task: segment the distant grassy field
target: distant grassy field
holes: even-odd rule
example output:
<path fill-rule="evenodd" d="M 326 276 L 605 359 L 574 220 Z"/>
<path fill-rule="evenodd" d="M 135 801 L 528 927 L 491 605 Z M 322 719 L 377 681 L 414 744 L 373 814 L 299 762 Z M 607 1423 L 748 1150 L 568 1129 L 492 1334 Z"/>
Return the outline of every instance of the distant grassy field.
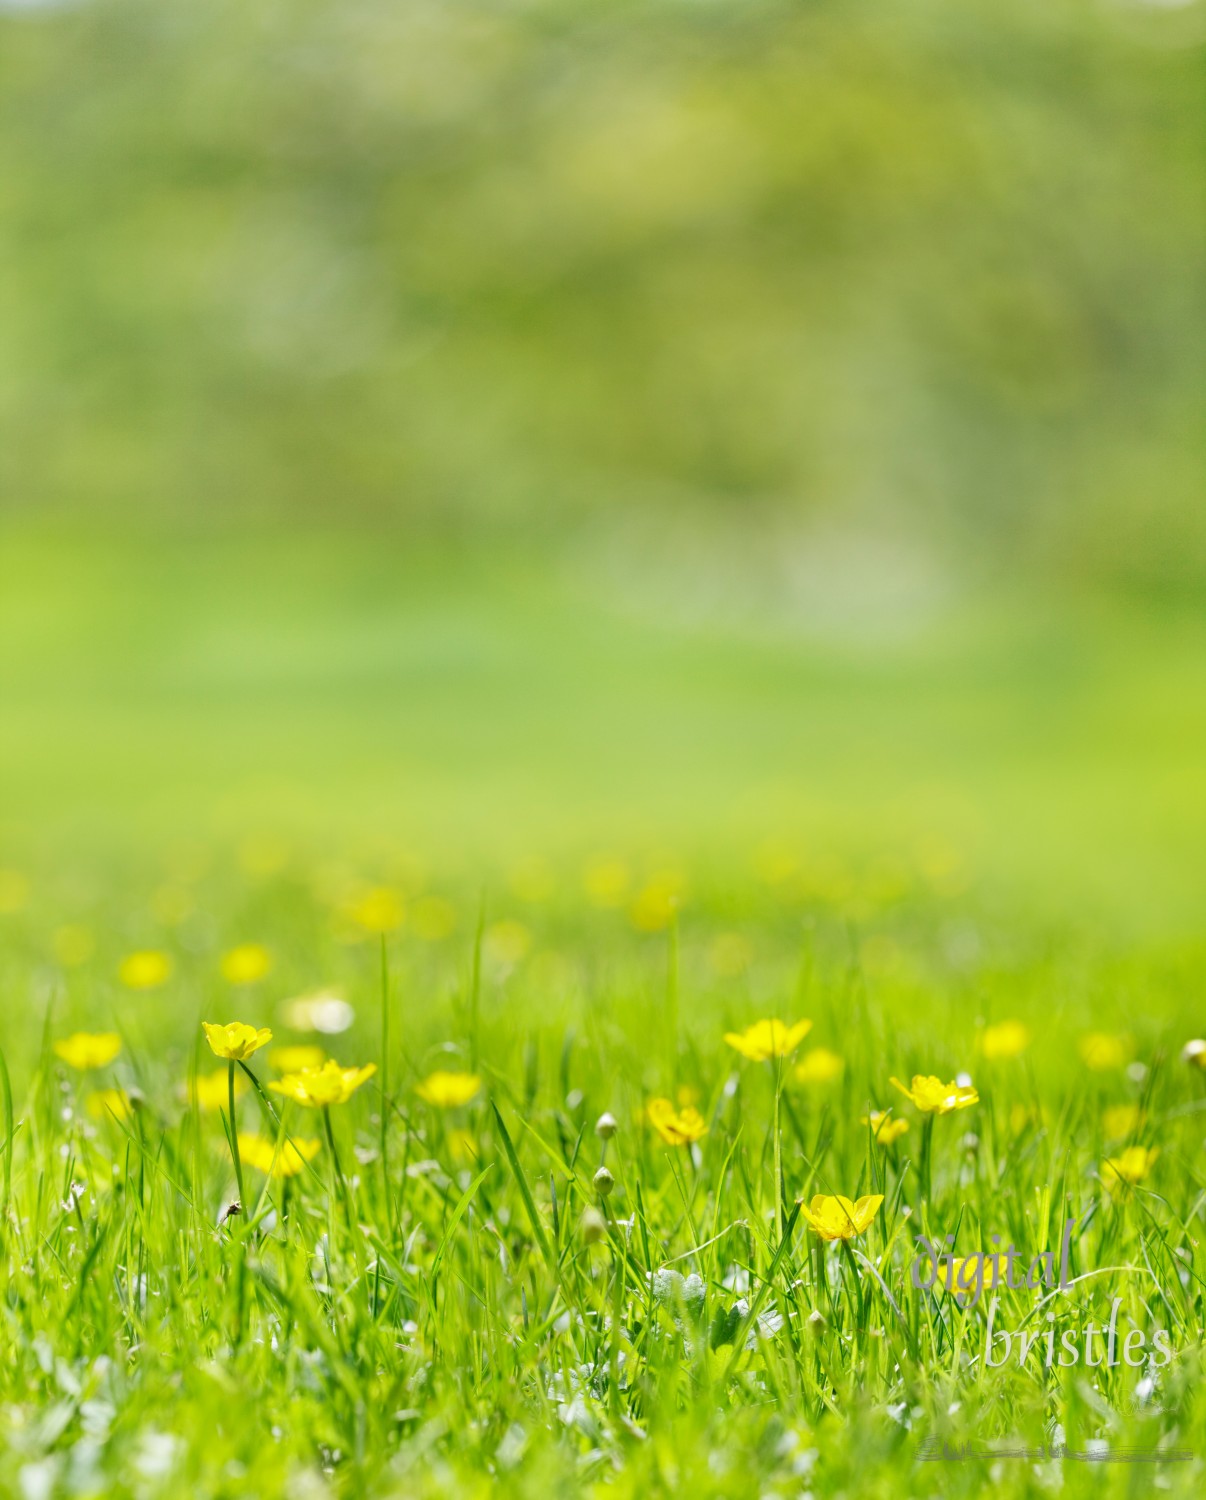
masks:
<path fill-rule="evenodd" d="M 374 550 L 348 540 L 127 545 L 10 534 L 2 551 L 0 989 L 4 997 L 3 1316 L 9 1354 L 0 1377 L 0 1491 L 22 1496 L 527 1494 L 1083 1494 L 1200 1493 L 1206 1429 L 1198 1371 L 1202 1324 L 1203 1076 L 1179 1052 L 1202 1028 L 1203 627 L 1190 616 L 1139 605 L 968 599 L 819 619 L 770 586 L 701 600 L 699 567 L 609 574 L 597 557 Z M 954 1254 L 1057 1251 L 1070 1218 L 1069 1288 L 988 1286 L 974 1308 L 910 1280 L 923 1235 L 955 1237 Z M 272 1028 L 269 1045 L 227 1065 L 203 1039 L 201 1021 Z M 376 1071 L 328 1085 L 285 1045 Z M 994 1369 L 983 1356 L 991 1292 L 1011 1353 Z M 1112 1314 L 1118 1348 L 1141 1331 L 1138 1362 L 1098 1363 Z M 1075 1366 L 1043 1363 L 1047 1328 L 1084 1350 Z M 798 1037 L 742 1032 L 770 1017 L 812 1025 Z M 874 1109 L 909 1127 L 888 1144 L 864 1122 Z M 936 1076 L 944 1113 L 928 1113 L 913 1074 Z M 816 1194 L 871 1200 L 850 1220 Z M 225 1123 L 234 1078 L 238 1167 Z"/>

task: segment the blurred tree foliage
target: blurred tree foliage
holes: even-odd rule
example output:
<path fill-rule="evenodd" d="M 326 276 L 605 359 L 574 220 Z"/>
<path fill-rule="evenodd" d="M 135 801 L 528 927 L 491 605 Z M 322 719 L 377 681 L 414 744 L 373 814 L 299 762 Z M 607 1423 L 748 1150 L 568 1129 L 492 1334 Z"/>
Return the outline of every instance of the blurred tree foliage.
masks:
<path fill-rule="evenodd" d="M 1203 7 L 1120 0 L 839 0 L 614 0 L 600 7 L 557 0 L 187 0 L 84 0 L 76 5 L 0 2 L 0 480 L 3 509 L 190 524 L 279 517 L 474 528 L 628 510 L 905 532 L 940 547 L 1089 577 L 1187 583 L 1206 575 L 1203 428 Z"/>

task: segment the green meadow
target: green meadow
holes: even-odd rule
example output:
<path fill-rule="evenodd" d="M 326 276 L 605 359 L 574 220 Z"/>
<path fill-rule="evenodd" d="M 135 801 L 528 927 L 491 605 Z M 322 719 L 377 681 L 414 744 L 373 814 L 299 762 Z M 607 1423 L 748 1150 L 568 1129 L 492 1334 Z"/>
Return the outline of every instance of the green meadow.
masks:
<path fill-rule="evenodd" d="M 0 1498 L 16 1500 L 399 1500 L 472 1497 L 1197 1497 L 1206 1483 L 1202 1349 L 1206 1254 L 1206 509 L 1202 505 L 1202 0 L 915 0 L 613 0 L 407 0 L 0 0 Z"/>
<path fill-rule="evenodd" d="M 1199 620 L 1137 604 L 950 597 L 881 623 L 809 615 L 767 589 L 700 610 L 673 558 L 624 585 L 581 556 L 372 549 L 344 540 L 75 546 L 24 530 L 8 538 L 3 596 L 5 1124 L 3 1486 L 14 1495 L 616 1493 L 784 1494 L 1031 1493 L 1197 1493 L 1205 1421 L 1197 1375 L 1202 1312 L 1203 1076 L 1180 1052 L 1201 1030 L 1203 652 Z M 911 1282 L 923 1232 L 962 1258 L 1015 1245 L 1026 1263 L 1058 1245 L 1075 1218 L 1067 1287 L 988 1288 L 976 1304 Z M 274 1090 L 293 1046 L 372 1073 L 345 1101 L 314 1109 Z M 800 1216 L 818 1194 L 882 1200 L 864 1233 L 827 1242 Z M 1117 1365 L 1044 1365 L 1045 1331 L 1084 1342 L 1115 1315 Z M 783 1056 L 747 1058 L 724 1039 L 767 1017 L 812 1026 Z M 888 1080 L 970 1078 L 979 1102 L 926 1115 Z M 273 1040 L 240 1063 L 213 1056 L 201 1021 L 271 1028 Z M 986 1318 L 995 1291 L 994 1331 L 1041 1334 L 1027 1358 L 985 1363 Z M 239 1171 L 231 1153 L 228 1068 L 235 1072 Z M 1147 1352 L 1132 1366 L 1118 1352 L 1136 1328 Z M 907 1129 L 880 1145 L 871 1111 Z M 91 1064 L 76 1037 L 111 1038 Z"/>

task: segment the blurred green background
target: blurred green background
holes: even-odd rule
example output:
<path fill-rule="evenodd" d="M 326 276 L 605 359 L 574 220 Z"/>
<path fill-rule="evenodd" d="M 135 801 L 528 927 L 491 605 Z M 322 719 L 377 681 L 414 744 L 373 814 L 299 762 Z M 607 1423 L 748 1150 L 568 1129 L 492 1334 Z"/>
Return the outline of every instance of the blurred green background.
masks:
<path fill-rule="evenodd" d="M 1206 896 L 1206 508 L 1203 504 L 1204 5 L 1117 0 L 695 4 L 266 3 L 0 0 L 0 854 L 12 864 L 284 829 L 314 841 L 409 843 L 443 859 L 645 846 L 724 863 L 780 838 L 823 860 L 905 851 L 1056 913 L 1087 910 L 1112 921 L 1192 928 Z"/>

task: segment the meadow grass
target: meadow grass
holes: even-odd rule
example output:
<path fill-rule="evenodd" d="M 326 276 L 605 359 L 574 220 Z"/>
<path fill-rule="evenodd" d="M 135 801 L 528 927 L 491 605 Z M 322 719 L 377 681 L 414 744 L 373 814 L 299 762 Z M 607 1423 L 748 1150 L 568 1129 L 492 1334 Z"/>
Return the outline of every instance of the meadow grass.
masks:
<path fill-rule="evenodd" d="M 444 884 L 405 865 L 363 872 L 284 847 L 238 861 L 217 851 L 155 888 L 142 919 L 143 959 L 129 962 L 130 888 L 91 884 L 86 920 L 55 925 L 57 898 L 6 877 L 3 1212 L 5 1362 L 0 1376 L 1 1486 L 12 1495 L 455 1495 L 483 1492 L 732 1495 L 1198 1493 L 1206 1428 L 1198 1379 L 1202 1310 L 1203 1072 L 1179 1053 L 1200 1027 L 1201 950 L 1042 927 L 910 867 L 824 874 L 780 851 L 755 874 L 644 871 L 635 863 L 517 867 L 509 882 Z M 1045 1368 L 1040 1351 L 989 1369 L 983 1356 L 990 1291 L 974 1307 L 910 1281 L 920 1235 L 952 1236 L 957 1257 L 1014 1243 L 1026 1258 L 1059 1248 L 1066 1220 L 1075 1219 L 1066 1290 L 996 1288 L 995 1328 L 1084 1330 L 1088 1323 L 1146 1330 L 1143 1363 Z M 280 1093 L 274 1049 L 297 1043 L 376 1071 L 345 1102 L 307 1110 Z M 201 1021 L 271 1027 L 273 1041 L 231 1066 L 245 1190 L 240 1207 L 229 1129 L 227 1065 L 206 1046 Z M 847 1242 L 819 1238 L 804 1213 L 816 1194 L 883 1195 L 867 1230 Z M 888 1080 L 973 1078 L 979 1101 L 939 1117 L 921 1114 Z M 771 1016 L 813 1024 L 787 1056 L 754 1061 L 724 1039 Z M 699 1114 L 698 1139 L 674 1145 L 649 1122 L 654 1098 Z M 66 1040 L 77 1032 L 117 1036 L 121 1052 L 99 1067 Z M 873 1108 L 910 1126 L 886 1147 L 863 1121 Z M 1079 1456 L 996 1457 L 988 1448 L 1063 1444 Z M 1110 1172 L 1149 1147 L 1132 1186 Z M 1171 1360 L 1151 1356 L 1154 1329 L 1167 1330 Z M 270 1170 L 296 1140 L 292 1176 Z M 921 1457 L 931 1441 L 950 1443 L 945 1461 Z M 1087 1462 L 1136 1450 L 1145 1462 Z M 459 1092 L 440 1073 L 476 1079 Z"/>

